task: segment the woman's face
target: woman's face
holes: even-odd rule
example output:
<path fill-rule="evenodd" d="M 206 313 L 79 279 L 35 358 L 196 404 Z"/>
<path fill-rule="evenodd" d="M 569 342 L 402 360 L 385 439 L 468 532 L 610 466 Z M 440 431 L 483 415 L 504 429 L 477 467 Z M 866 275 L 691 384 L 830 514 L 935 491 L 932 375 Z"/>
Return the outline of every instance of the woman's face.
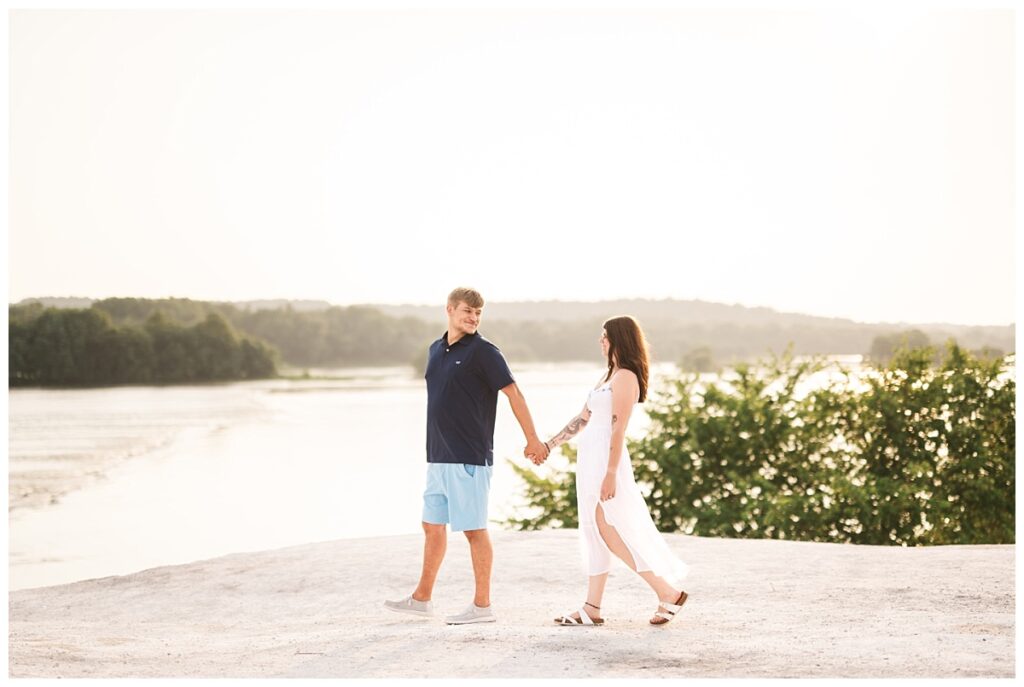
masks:
<path fill-rule="evenodd" d="M 609 343 L 606 331 L 602 330 L 599 341 L 601 346 L 602 353 L 606 360 L 608 359 L 609 349 Z"/>

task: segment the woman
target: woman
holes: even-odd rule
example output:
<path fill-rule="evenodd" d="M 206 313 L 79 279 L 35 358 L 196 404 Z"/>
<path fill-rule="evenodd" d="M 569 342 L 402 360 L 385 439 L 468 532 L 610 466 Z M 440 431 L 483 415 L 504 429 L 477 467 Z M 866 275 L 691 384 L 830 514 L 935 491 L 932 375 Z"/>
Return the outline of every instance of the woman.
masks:
<path fill-rule="evenodd" d="M 641 576 L 658 596 L 659 606 L 649 623 L 656 625 L 667 624 L 679 611 L 689 595 L 675 586 L 686 575 L 687 567 L 670 550 L 652 521 L 645 502 L 635 481 L 625 444 L 625 432 L 634 404 L 646 400 L 649 366 L 646 340 L 638 324 L 631 317 L 623 316 L 606 321 L 599 341 L 609 369 L 600 384 L 591 391 L 581 413 L 571 420 L 562 431 L 545 443 L 550 451 L 578 434 L 578 453 L 576 477 L 579 524 L 584 562 L 589 578 L 587 600 L 578 612 L 555 619 L 561 625 L 602 625 L 600 606 L 613 554 Z"/>

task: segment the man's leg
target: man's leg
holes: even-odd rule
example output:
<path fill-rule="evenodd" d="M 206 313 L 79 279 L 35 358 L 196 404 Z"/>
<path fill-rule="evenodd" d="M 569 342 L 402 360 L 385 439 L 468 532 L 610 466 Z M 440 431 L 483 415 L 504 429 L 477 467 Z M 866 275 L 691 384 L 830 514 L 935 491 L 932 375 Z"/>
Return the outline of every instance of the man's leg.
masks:
<path fill-rule="evenodd" d="M 493 560 L 493 551 L 487 528 L 464 531 L 469 544 L 475 580 L 475 590 L 474 603 L 477 607 L 484 608 L 490 606 L 490 579 Z"/>
<path fill-rule="evenodd" d="M 420 581 L 412 596 L 416 601 L 430 601 L 438 572 L 446 552 L 446 525 L 422 522 L 425 537 L 422 569 Z"/>
<path fill-rule="evenodd" d="M 452 531 L 464 531 L 469 545 L 475 580 L 474 602 L 463 613 L 445 618 L 448 624 L 455 625 L 496 621 L 490 602 L 490 580 L 493 558 L 493 551 L 487 527 L 487 502 L 489 490 L 491 467 L 462 464 L 452 467 L 451 494 L 452 498 L 451 523 Z"/>

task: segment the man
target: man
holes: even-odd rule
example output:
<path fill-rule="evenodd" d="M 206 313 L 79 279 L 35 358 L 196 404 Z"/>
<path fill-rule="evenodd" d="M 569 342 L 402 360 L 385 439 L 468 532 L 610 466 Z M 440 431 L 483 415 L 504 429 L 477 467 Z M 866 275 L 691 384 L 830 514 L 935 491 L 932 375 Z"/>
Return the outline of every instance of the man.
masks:
<path fill-rule="evenodd" d="M 505 394 L 527 440 L 524 454 L 536 461 L 547 457 L 549 451 L 537 435 L 527 406 L 499 349 L 478 333 L 484 300 L 474 289 L 457 288 L 449 295 L 446 307 L 448 326 L 446 333 L 430 346 L 425 376 L 428 395 L 427 418 L 427 474 L 422 523 L 425 539 L 421 577 L 415 592 L 400 601 L 385 601 L 385 607 L 394 611 L 427 617 L 433 616 L 432 591 L 447 546 L 446 525 L 450 524 L 453 532 L 463 531 L 469 543 L 475 580 L 474 600 L 463 613 L 445 618 L 448 624 L 492 622 L 496 619 L 490 605 L 490 577 L 493 555 L 487 529 L 487 505 L 493 461 L 493 440 L 498 390 Z"/>

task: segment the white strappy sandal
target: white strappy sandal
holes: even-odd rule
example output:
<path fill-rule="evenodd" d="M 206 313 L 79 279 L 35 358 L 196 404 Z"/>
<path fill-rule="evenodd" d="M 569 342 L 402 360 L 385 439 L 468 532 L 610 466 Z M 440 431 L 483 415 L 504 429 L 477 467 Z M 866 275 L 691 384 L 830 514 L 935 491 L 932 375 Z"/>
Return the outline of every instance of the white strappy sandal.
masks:
<path fill-rule="evenodd" d="M 666 624 L 674 618 L 676 614 L 680 611 L 688 598 L 688 594 L 683 590 L 677 599 L 675 604 L 666 602 L 659 602 L 659 609 L 654 615 L 661 620 L 652 619 L 648 622 L 653 625 L 662 625 Z M 664 607 L 665 611 L 660 610 Z"/>
<path fill-rule="evenodd" d="M 581 606 L 578 612 L 580 619 L 575 618 L 570 614 L 554 619 L 557 624 L 564 626 L 600 626 L 604 624 L 604 618 L 593 619 L 588 615 L 585 609 Z M 586 602 L 584 605 L 589 605 L 599 611 L 601 609 Z"/>

